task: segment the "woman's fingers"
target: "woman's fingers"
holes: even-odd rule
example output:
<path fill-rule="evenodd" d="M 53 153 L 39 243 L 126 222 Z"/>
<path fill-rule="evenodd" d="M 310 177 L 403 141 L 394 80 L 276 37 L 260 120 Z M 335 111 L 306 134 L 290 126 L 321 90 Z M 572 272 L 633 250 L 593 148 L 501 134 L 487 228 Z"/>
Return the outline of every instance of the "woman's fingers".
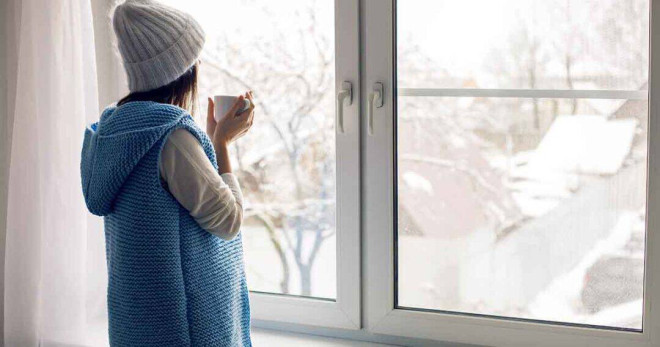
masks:
<path fill-rule="evenodd" d="M 253 105 L 250 110 L 249 119 L 248 118 L 248 123 L 250 126 L 252 125 L 255 112 L 255 108 L 254 105 Z"/>
<path fill-rule="evenodd" d="M 210 120 L 214 120 L 214 103 L 212 98 L 208 97 L 208 101 L 207 116 L 207 121 Z"/>
<path fill-rule="evenodd" d="M 241 121 L 249 121 L 250 119 L 251 114 L 253 113 L 254 107 L 255 106 L 251 105 L 250 106 L 239 114 L 238 114 L 236 118 L 240 118 Z"/>
<path fill-rule="evenodd" d="M 240 95 L 236 101 L 234 103 L 231 108 L 228 112 L 228 115 L 233 116 L 235 116 L 239 109 L 243 107 L 244 103 L 244 96 L 242 95 Z"/>
<path fill-rule="evenodd" d="M 254 105 L 253 97 L 251 92 L 246 92 L 245 94 L 240 96 L 240 100 L 246 99 L 250 101 L 249 107 L 235 117 L 233 119 L 238 129 L 239 129 L 235 137 L 237 139 L 245 135 L 248 131 L 252 125 L 252 120 L 253 120 L 255 104 Z M 240 106 L 244 106 L 241 103 Z"/>
<path fill-rule="evenodd" d="M 250 106 L 246 112 L 250 112 L 249 113 L 247 117 L 247 122 L 248 126 L 251 126 L 253 122 L 254 112 L 254 108 L 255 110 L 256 106 L 253 99 L 253 95 L 252 91 L 248 91 L 247 93 L 246 91 L 246 97 L 250 102 Z"/>
<path fill-rule="evenodd" d="M 253 108 L 252 108 L 248 116 L 247 122 L 248 126 L 252 127 L 254 115 L 255 112 Z"/>
<path fill-rule="evenodd" d="M 246 91 L 245 95 L 241 95 L 243 98 L 248 100 L 249 102 L 249 106 L 238 115 L 236 116 L 241 116 L 245 115 L 249 112 L 254 109 L 255 106 L 250 93 Z"/>
<path fill-rule="evenodd" d="M 252 107 L 254 107 L 255 106 L 253 98 L 253 94 L 252 91 L 248 91 L 247 93 L 246 91 L 246 97 L 250 102 Z"/>
<path fill-rule="evenodd" d="M 214 109 L 214 104 L 213 100 L 209 96 L 208 101 L 207 118 L 206 122 L 207 126 L 207 134 L 211 135 L 213 132 L 215 128 Z"/>

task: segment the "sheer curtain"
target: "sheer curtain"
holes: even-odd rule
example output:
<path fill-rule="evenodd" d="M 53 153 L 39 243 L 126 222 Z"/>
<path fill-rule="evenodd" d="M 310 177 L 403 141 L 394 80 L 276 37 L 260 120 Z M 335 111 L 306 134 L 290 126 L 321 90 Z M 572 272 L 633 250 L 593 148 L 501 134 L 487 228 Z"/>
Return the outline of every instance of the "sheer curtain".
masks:
<path fill-rule="evenodd" d="M 105 269 L 101 221 L 86 212 L 80 186 L 79 165 L 83 131 L 86 124 L 98 118 L 98 102 L 93 23 L 90 0 L 6 0 L 8 8 L 1 23 L 7 26 L 8 73 L 9 77 L 8 110 L 10 139 L 6 232 L 4 314 L 4 337 L 6 346 L 40 346 L 100 345 L 106 330 L 95 325 L 105 318 Z M 95 331 L 100 332 L 100 339 L 89 334 Z"/>

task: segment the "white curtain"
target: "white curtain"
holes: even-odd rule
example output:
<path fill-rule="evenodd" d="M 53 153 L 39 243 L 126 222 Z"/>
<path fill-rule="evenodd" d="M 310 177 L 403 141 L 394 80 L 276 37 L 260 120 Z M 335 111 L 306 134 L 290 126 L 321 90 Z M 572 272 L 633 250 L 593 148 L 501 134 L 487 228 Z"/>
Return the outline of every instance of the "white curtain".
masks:
<path fill-rule="evenodd" d="M 82 196 L 79 173 L 79 162 L 84 126 L 99 117 L 92 14 L 90 0 L 8 0 L 8 10 L 1 24 L 8 25 L 9 73 L 8 112 L 11 136 L 5 261 L 4 336 L 5 346 L 97 346 L 103 344 L 107 333 L 102 325 L 105 315 L 105 260 L 101 220 L 87 214 Z"/>

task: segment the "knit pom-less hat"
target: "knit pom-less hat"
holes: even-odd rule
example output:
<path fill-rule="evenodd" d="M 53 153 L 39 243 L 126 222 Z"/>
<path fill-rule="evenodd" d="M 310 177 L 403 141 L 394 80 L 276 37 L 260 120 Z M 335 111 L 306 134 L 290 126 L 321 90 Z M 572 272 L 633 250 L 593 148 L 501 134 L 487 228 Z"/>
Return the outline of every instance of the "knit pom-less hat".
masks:
<path fill-rule="evenodd" d="M 164 5 L 152 0 L 128 0 L 116 7 L 113 16 L 113 26 L 118 42 L 118 46 L 128 78 L 129 90 L 133 92 L 140 92 L 155 89 L 169 84 L 185 73 L 198 59 L 205 41 L 205 34 L 199 24 L 188 14 Z"/>

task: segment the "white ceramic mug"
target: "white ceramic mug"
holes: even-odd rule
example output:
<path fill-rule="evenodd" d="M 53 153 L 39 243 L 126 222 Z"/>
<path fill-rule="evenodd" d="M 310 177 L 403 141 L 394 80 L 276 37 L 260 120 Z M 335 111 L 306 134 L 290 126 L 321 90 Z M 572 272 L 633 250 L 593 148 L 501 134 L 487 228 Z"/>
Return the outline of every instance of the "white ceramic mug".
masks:
<path fill-rule="evenodd" d="M 234 96 L 224 95 L 215 95 L 214 97 L 215 117 L 216 122 L 229 111 L 239 97 Z M 236 114 L 240 114 L 246 110 L 250 107 L 250 101 L 245 97 L 243 107 L 239 109 Z"/>

